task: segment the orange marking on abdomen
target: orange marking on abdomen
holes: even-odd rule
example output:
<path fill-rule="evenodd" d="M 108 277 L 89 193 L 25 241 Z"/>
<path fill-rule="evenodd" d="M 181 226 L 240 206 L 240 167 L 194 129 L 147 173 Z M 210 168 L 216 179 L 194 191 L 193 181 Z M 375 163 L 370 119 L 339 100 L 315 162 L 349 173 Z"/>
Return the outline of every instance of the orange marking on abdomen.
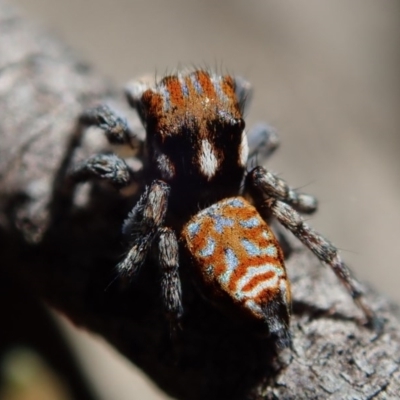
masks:
<path fill-rule="evenodd" d="M 273 271 L 269 271 L 265 273 L 251 278 L 249 281 L 241 290 L 245 292 L 249 291 L 253 289 L 259 284 L 264 281 L 269 280 L 275 277 L 276 275 Z M 234 282 L 237 283 L 237 282 L 238 281 Z"/>
<path fill-rule="evenodd" d="M 259 319 L 262 313 L 254 308 L 256 304 L 260 311 L 267 300 L 272 299 L 281 291 L 281 283 L 287 281 L 282 252 L 273 233 L 254 207 L 241 197 L 237 197 L 223 200 L 195 215 L 183 230 L 182 237 L 205 281 L 216 284 L 216 290 L 224 292 Z M 291 290 L 287 284 L 288 292 Z"/>

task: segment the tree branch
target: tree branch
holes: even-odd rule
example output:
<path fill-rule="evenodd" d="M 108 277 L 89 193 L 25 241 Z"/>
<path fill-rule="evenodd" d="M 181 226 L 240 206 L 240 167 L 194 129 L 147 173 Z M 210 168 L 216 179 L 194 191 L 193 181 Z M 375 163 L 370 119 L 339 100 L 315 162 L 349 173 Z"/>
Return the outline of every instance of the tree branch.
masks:
<path fill-rule="evenodd" d="M 4 1 L 0 0 L 0 247 L 2 263 L 2 279 L 12 276 L 25 288 L 70 318 L 74 323 L 102 335 L 150 376 L 164 390 L 180 399 L 214 399 L 335 398 L 384 399 L 397 396 L 400 392 L 400 325 L 392 305 L 383 297 L 367 289 L 367 299 L 385 322 L 383 334 L 379 336 L 359 324 L 360 313 L 331 271 L 324 267 L 306 250 L 297 245 L 286 265 L 293 284 L 294 310 L 291 326 L 294 339 L 293 359 L 281 370 L 274 360 L 273 347 L 268 339 L 256 337 L 250 329 L 226 318 L 200 299 L 183 267 L 182 272 L 185 312 L 182 334 L 173 345 L 168 337 L 159 294 L 158 273 L 151 264 L 144 268 L 133 285 L 123 290 L 114 279 L 114 268 L 123 250 L 119 234 L 122 221 L 134 202 L 134 198 L 121 196 L 109 188 L 94 184 L 86 195 L 78 196 L 72 209 L 59 207 L 54 198 L 54 189 L 66 160 L 76 117 L 84 107 L 109 99 L 122 109 L 126 107 L 106 81 L 81 62 L 63 45 L 24 19 Z M 79 156 L 93 154 L 105 144 L 101 134 L 93 131 L 82 144 Z"/>

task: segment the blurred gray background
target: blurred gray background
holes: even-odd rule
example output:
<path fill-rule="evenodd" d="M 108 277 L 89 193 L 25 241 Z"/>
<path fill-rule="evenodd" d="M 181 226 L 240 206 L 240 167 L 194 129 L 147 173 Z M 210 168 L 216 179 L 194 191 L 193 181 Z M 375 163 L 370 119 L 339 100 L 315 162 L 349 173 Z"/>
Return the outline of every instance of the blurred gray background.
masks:
<path fill-rule="evenodd" d="M 204 1 L 172 0 L 167 1 L 123 0 L 13 0 L 30 15 L 43 22 L 94 66 L 121 86 L 128 80 L 144 73 L 156 71 L 160 75 L 180 65 L 206 65 L 244 76 L 254 85 L 255 93 L 246 126 L 258 121 L 267 121 L 279 130 L 282 146 L 267 165 L 291 184 L 317 196 L 320 201 L 320 211 L 308 221 L 341 249 L 342 254 L 359 277 L 400 303 L 400 211 L 400 157 L 400 2 L 396 0 L 287 0 L 283 1 L 237 0 Z M 102 361 L 106 369 L 94 373 L 103 385 L 102 392 L 105 399 L 156 399 L 165 397 L 149 386 L 139 390 L 142 384 L 121 372 L 108 383 L 109 361 Z M 90 353 L 90 339 L 86 336 L 75 343 Z M 104 347 L 96 343 L 93 357 L 98 357 Z"/>

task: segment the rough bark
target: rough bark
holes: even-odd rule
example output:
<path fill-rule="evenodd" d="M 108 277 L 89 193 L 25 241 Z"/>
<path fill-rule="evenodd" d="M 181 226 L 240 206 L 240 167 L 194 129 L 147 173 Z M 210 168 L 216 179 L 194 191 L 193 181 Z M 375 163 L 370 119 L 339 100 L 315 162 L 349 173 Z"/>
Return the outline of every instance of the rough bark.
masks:
<path fill-rule="evenodd" d="M 286 263 L 293 287 L 294 312 L 291 324 L 294 340 L 293 358 L 286 367 L 280 368 L 274 357 L 273 345 L 268 339 L 258 337 L 248 328 L 228 319 L 200 299 L 182 266 L 185 313 L 182 332 L 173 344 L 169 339 L 160 301 L 157 270 L 152 264 L 146 266 L 131 286 L 123 288 L 114 280 L 114 267 L 124 249 L 119 235 L 121 222 L 135 200 L 132 196 L 123 197 L 111 189 L 100 185 L 92 185 L 87 193 L 76 197 L 74 207 L 63 209 L 64 204 L 54 197 L 54 189 L 68 156 L 67 152 L 76 117 L 84 107 L 108 99 L 122 109 L 127 109 L 105 80 L 77 59 L 72 52 L 49 35 L 19 16 L 16 11 L 0 0 L 0 241 L 2 280 L 18 281 L 20 290 L 31 293 L 66 315 L 76 324 L 102 335 L 122 353 L 141 368 L 165 391 L 179 399 L 262 399 L 285 398 L 380 399 L 397 398 L 400 394 L 400 326 L 395 309 L 388 300 L 367 288 L 368 299 L 385 323 L 383 332 L 379 337 L 359 323 L 360 313 L 331 271 L 321 265 L 309 252 L 297 245 Z M 95 152 L 105 144 L 100 132 L 92 132 L 83 143 L 79 157 Z M 138 124 L 133 115 L 132 124 Z"/>

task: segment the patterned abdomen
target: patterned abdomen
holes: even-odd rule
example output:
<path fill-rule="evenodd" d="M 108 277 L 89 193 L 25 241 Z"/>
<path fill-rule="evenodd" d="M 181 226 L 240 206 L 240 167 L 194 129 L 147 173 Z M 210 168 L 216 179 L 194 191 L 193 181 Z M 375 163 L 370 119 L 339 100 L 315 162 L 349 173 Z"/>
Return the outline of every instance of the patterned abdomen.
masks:
<path fill-rule="evenodd" d="M 183 241 L 191 256 L 195 266 L 203 277 L 204 284 L 213 290 L 224 296 L 228 295 L 234 303 L 253 318 L 265 320 L 269 326 L 268 318 L 273 310 L 288 315 L 281 315 L 282 322 L 288 323 L 290 304 L 290 286 L 287 278 L 281 249 L 271 230 L 261 217 L 255 208 L 242 197 L 233 197 L 218 202 L 196 214 L 184 227 L 182 234 Z M 282 329 L 270 325 L 270 332 Z"/>

